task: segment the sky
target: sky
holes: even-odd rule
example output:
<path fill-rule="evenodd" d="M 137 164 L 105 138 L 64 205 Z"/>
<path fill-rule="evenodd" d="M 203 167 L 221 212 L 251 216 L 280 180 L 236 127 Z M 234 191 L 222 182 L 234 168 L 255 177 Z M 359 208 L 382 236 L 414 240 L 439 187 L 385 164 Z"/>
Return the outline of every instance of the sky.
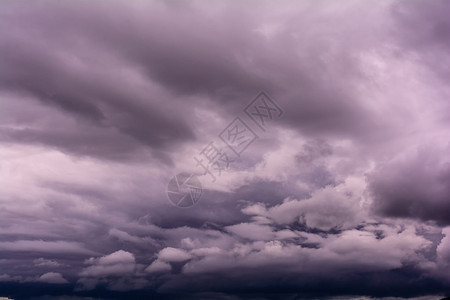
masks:
<path fill-rule="evenodd" d="M 107 1 L 5 0 L 0 5 L 0 298 L 45 300 L 150 299 L 329 299 L 437 300 L 450 295 L 450 55 L 450 2 L 445 0 L 315 1 Z"/>

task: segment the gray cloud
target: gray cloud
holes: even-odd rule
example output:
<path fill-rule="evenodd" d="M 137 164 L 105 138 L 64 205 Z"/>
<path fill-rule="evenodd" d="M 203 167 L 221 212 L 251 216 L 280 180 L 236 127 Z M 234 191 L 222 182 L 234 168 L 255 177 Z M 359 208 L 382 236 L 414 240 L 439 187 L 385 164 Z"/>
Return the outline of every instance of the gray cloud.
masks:
<path fill-rule="evenodd" d="M 82 299 L 90 296 L 105 299 L 338 299 L 342 297 L 431 297 L 450 293 L 448 277 L 449 253 L 449 153 L 448 54 L 448 4 L 444 1 L 316 2 L 312 1 L 243 3 L 182 1 L 178 2 L 47 2 L 4 1 L 0 5 L 0 107 L 0 177 L 3 183 L 0 204 L 0 293 L 16 299 Z M 170 204 L 165 193 L 169 179 L 178 172 L 201 172 L 193 158 L 229 124 L 238 115 L 260 136 L 213 183 L 208 176 L 199 176 L 203 186 L 202 199 L 191 209 L 178 209 Z M 242 111 L 261 89 L 267 92 L 284 111 L 282 118 L 271 120 L 263 132 Z"/>
<path fill-rule="evenodd" d="M 450 190 L 450 165 L 444 154 L 448 152 L 449 148 L 447 147 L 441 150 L 437 150 L 428 148 L 419 149 L 395 159 L 387 164 L 381 167 L 370 176 L 371 189 L 375 199 L 374 206 L 375 210 L 386 215 L 396 217 L 408 217 L 419 218 L 426 221 L 432 220 L 444 224 L 448 225 L 450 221 L 448 213 L 450 206 L 449 200 Z"/>

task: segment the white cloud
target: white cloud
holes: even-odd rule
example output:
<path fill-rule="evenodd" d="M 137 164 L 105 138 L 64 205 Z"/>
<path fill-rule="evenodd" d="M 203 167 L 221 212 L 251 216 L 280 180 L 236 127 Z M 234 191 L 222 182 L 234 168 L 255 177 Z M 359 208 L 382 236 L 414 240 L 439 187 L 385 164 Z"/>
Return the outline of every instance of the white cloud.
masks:
<path fill-rule="evenodd" d="M 181 262 L 186 261 L 192 258 L 192 257 L 189 253 L 184 250 L 171 247 L 169 247 L 162 249 L 158 254 L 158 259 L 159 259 L 166 262 Z"/>
<path fill-rule="evenodd" d="M 62 284 L 67 283 L 69 282 L 65 279 L 63 277 L 60 273 L 50 272 L 44 274 L 39 277 L 38 281 L 47 283 L 58 284 Z"/>
<path fill-rule="evenodd" d="M 447 227 L 442 230 L 442 232 L 444 236 L 439 244 L 437 249 L 438 257 L 442 262 L 450 264 L 450 227 Z"/>
<path fill-rule="evenodd" d="M 307 233 L 299 233 L 300 236 L 308 238 L 305 242 L 316 244 L 318 248 L 306 248 L 293 242 L 277 240 L 263 242 L 259 239 L 250 243 L 237 242 L 233 249 L 227 250 L 216 248 L 201 248 L 190 250 L 196 256 L 184 266 L 183 271 L 190 274 L 199 274 L 211 272 L 220 273 L 232 269 L 238 269 L 245 270 L 255 268 L 274 268 L 270 270 L 287 273 L 316 274 L 318 269 L 332 276 L 338 272 L 351 272 L 359 270 L 373 271 L 394 269 L 399 268 L 406 264 L 413 265 L 423 263 L 424 259 L 420 252 L 427 249 L 431 246 L 431 242 L 418 234 L 413 226 L 392 226 L 372 226 L 367 229 L 357 230 L 353 229 L 344 231 L 340 234 L 323 236 Z M 382 239 L 376 236 L 375 231 L 383 233 Z M 248 224 L 251 229 L 254 224 Z M 295 235 L 293 231 L 288 236 Z"/>
<path fill-rule="evenodd" d="M 160 273 L 167 272 L 171 271 L 171 265 L 168 263 L 157 259 L 150 265 L 145 269 L 146 272 L 151 273 Z"/>
<path fill-rule="evenodd" d="M 61 264 L 54 260 L 51 260 L 42 258 L 38 258 L 38 259 L 33 260 L 33 262 L 35 266 L 44 267 L 57 267 L 61 266 Z"/>
<path fill-rule="evenodd" d="M 253 240 L 260 240 L 267 241 L 273 239 L 274 235 L 273 231 L 271 227 L 266 225 L 260 225 L 252 223 L 241 223 L 239 224 L 233 225 L 225 227 L 226 230 L 240 237 Z"/>
<path fill-rule="evenodd" d="M 102 265 L 106 265 L 124 263 L 129 263 L 133 264 L 135 263 L 135 259 L 133 254 L 122 250 L 120 250 L 110 254 L 102 257 L 98 259 L 98 264 Z"/>
<path fill-rule="evenodd" d="M 364 206 L 365 198 L 363 193 L 366 185 L 364 179 L 356 178 L 348 178 L 345 182 L 337 186 L 328 186 L 313 192 L 310 198 L 303 200 L 299 200 L 288 198 L 281 204 L 268 208 L 263 204 L 259 203 L 251 205 L 242 209 L 242 212 L 249 215 L 257 215 L 264 218 L 264 220 L 270 219 L 277 224 L 290 224 L 297 221 L 303 221 L 307 226 L 323 230 L 329 230 L 335 227 L 342 229 L 352 228 L 367 218 L 367 213 Z M 261 238 L 264 240 L 272 239 L 268 231 L 266 236 Z M 263 236 L 261 229 L 262 227 L 257 227 L 254 232 L 261 232 L 259 236 Z"/>
<path fill-rule="evenodd" d="M 92 264 L 91 266 L 85 268 L 80 272 L 80 276 L 87 277 L 93 277 L 116 276 L 131 275 L 135 273 L 136 267 L 135 259 L 133 254 L 122 250 L 120 250 L 113 253 L 96 259 L 94 258 L 87 260 L 87 263 Z"/>

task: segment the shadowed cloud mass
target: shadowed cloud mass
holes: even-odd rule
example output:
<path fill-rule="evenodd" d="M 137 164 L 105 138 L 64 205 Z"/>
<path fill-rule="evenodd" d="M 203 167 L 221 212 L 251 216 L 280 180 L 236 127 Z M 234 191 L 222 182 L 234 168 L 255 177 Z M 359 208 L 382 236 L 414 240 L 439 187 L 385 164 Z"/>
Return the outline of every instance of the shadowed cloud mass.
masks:
<path fill-rule="evenodd" d="M 449 54 L 450 42 L 449 2 L 443 0 L 321 1 L 261 1 L 257 2 L 195 1 L 38 1 L 4 1 L 0 3 L 0 171 L 2 191 L 0 198 L 0 296 L 16 299 L 197 299 L 439 299 L 450 295 L 450 126 Z M 213 181 L 207 174 L 199 177 L 203 187 L 201 199 L 194 207 L 180 209 L 169 202 L 166 192 L 168 181 L 179 172 L 203 172 L 194 159 L 212 141 L 220 141 L 219 135 L 238 115 L 259 137 Z M 243 114 L 245 106 L 264 90 L 283 111 L 281 117 L 268 121 L 264 131 Z"/>

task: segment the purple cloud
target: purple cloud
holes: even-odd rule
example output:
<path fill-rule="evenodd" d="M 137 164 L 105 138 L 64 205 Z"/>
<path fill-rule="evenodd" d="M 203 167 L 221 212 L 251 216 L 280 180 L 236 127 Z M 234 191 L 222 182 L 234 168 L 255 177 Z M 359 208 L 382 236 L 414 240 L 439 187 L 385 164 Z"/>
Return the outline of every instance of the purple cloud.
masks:
<path fill-rule="evenodd" d="M 450 37 L 449 6 L 446 1 L 317 2 L 308 0 L 295 2 L 194 2 L 105 2 L 5 1 L 0 4 L 0 174 L 2 190 L 0 201 L 0 295 L 20 299 L 212 299 L 366 299 L 390 298 L 435 299 L 450 295 L 449 268 L 450 181 L 449 154 L 450 129 L 448 75 Z M 218 135 L 238 116 L 257 136 L 213 183 L 207 175 L 199 176 L 203 188 L 201 201 L 189 209 L 180 209 L 170 204 L 166 191 L 169 180 L 180 172 L 201 172 L 193 158 L 213 140 L 232 152 Z M 282 116 L 269 121 L 263 129 L 246 116 L 244 108 L 263 90 L 284 110 Z"/>

